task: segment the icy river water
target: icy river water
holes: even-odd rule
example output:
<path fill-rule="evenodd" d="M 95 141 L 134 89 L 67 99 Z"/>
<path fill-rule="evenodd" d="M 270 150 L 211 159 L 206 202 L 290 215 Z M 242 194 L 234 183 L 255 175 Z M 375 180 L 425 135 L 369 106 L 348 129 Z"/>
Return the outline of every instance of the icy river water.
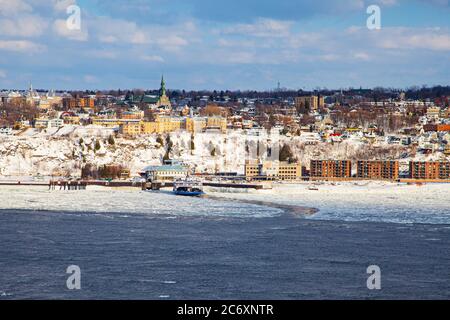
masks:
<path fill-rule="evenodd" d="M 414 186 L 380 185 L 338 186 L 324 185 L 313 191 L 306 186 L 282 186 L 275 191 L 242 193 L 210 191 L 215 195 L 226 199 L 202 199 L 178 197 L 166 192 L 153 193 L 129 190 L 48 191 L 44 188 L 0 188 L 0 299 L 284 299 L 450 299 L 450 246 L 449 185 Z M 68 265 L 78 265 L 81 271 L 81 290 L 69 290 L 66 285 Z M 367 268 L 372 264 L 381 268 L 381 290 L 367 289 Z M 318 208 L 318 212 L 307 211 L 286 209 L 285 205 Z"/>

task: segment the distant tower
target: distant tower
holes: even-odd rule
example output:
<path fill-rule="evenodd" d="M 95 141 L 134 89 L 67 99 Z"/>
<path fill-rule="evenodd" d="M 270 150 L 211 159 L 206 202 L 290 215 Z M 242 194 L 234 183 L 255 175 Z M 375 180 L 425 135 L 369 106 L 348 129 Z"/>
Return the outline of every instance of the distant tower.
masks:
<path fill-rule="evenodd" d="M 281 86 L 280 81 L 278 81 L 277 90 L 280 91 L 281 91 Z"/>
<path fill-rule="evenodd" d="M 35 95 L 33 88 L 32 82 L 30 81 L 29 89 L 27 95 L 29 98 L 33 98 Z"/>
<path fill-rule="evenodd" d="M 160 95 L 160 96 L 164 96 L 166 95 L 166 91 L 164 77 L 162 74 L 161 80 Z"/>
<path fill-rule="evenodd" d="M 160 93 L 159 98 L 157 104 L 158 107 L 162 107 L 162 106 L 166 107 L 171 108 L 171 104 L 169 99 L 166 94 L 166 89 L 165 84 L 164 77 L 162 74 L 161 80 Z"/>

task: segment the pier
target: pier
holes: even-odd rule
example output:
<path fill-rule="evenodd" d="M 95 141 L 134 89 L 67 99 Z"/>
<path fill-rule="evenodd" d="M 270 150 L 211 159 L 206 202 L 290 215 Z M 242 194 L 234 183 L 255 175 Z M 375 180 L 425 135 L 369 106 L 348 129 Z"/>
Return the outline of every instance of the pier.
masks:
<path fill-rule="evenodd" d="M 207 187 L 230 188 L 253 189 L 257 190 L 272 189 L 272 186 L 269 184 L 244 183 L 238 182 L 235 183 L 231 182 L 227 182 L 223 183 L 219 182 L 209 182 L 205 181 L 202 185 Z M 165 182 L 159 181 L 154 182 L 142 183 L 142 190 L 159 190 L 162 188 L 173 188 L 173 182 L 169 181 Z"/>
<path fill-rule="evenodd" d="M 43 187 L 47 186 L 51 190 L 86 190 L 86 186 L 95 186 L 118 187 L 141 187 L 141 183 L 139 183 L 128 181 L 113 181 L 91 180 L 51 180 L 49 181 L 0 181 L 0 186 L 39 186 Z"/>
<path fill-rule="evenodd" d="M 49 190 L 86 190 L 87 186 L 121 187 L 130 187 L 139 188 L 142 190 L 159 190 L 162 188 L 173 188 L 173 181 L 136 182 L 126 181 L 114 181 L 92 180 L 51 180 L 47 182 L 21 181 L 13 182 L 15 181 L 6 181 L 0 182 L 0 186 L 47 186 Z M 255 183 L 240 181 L 215 182 L 209 181 L 204 181 L 202 185 L 207 187 L 228 188 L 250 189 L 259 190 L 272 189 L 272 185 L 269 183 Z"/>
<path fill-rule="evenodd" d="M 49 186 L 49 190 L 55 190 L 57 189 L 62 190 L 86 190 L 87 184 L 87 182 L 83 181 L 50 181 L 48 185 Z"/>

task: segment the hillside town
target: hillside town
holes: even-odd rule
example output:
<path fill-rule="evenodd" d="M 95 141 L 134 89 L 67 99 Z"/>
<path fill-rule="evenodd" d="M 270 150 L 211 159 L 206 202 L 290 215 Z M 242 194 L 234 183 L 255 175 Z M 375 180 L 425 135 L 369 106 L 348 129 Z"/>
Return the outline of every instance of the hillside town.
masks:
<path fill-rule="evenodd" d="M 411 90 L 366 89 L 295 91 L 278 88 L 268 92 L 189 92 L 166 89 L 166 82 L 162 76 L 159 90 L 147 91 L 141 90 L 82 92 L 35 90 L 32 85 L 25 91 L 4 90 L 0 92 L 0 176 L 7 177 L 37 176 L 127 179 L 140 176 L 159 175 L 159 179 L 175 179 L 179 173 L 215 176 L 238 176 L 248 180 L 361 179 L 397 180 L 401 179 L 450 180 L 450 91 L 448 87 L 426 88 Z"/>

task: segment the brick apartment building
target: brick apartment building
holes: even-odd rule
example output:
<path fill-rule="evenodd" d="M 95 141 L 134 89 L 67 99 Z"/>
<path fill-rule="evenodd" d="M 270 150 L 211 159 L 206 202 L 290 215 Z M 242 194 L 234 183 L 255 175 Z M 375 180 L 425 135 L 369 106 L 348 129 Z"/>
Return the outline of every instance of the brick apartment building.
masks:
<path fill-rule="evenodd" d="M 374 179 L 384 179 L 395 180 L 399 178 L 399 161 L 357 161 L 357 178 Z"/>
<path fill-rule="evenodd" d="M 437 161 L 431 162 L 417 162 L 411 161 L 409 165 L 410 178 L 415 179 L 450 179 L 450 162 L 441 162 Z"/>
<path fill-rule="evenodd" d="M 449 132 L 450 130 L 450 124 L 427 124 L 423 126 L 424 131 L 427 132 L 445 132 L 445 131 Z"/>
<path fill-rule="evenodd" d="M 310 167 L 310 177 L 334 178 L 351 178 L 351 161 L 347 160 L 311 160 Z"/>

